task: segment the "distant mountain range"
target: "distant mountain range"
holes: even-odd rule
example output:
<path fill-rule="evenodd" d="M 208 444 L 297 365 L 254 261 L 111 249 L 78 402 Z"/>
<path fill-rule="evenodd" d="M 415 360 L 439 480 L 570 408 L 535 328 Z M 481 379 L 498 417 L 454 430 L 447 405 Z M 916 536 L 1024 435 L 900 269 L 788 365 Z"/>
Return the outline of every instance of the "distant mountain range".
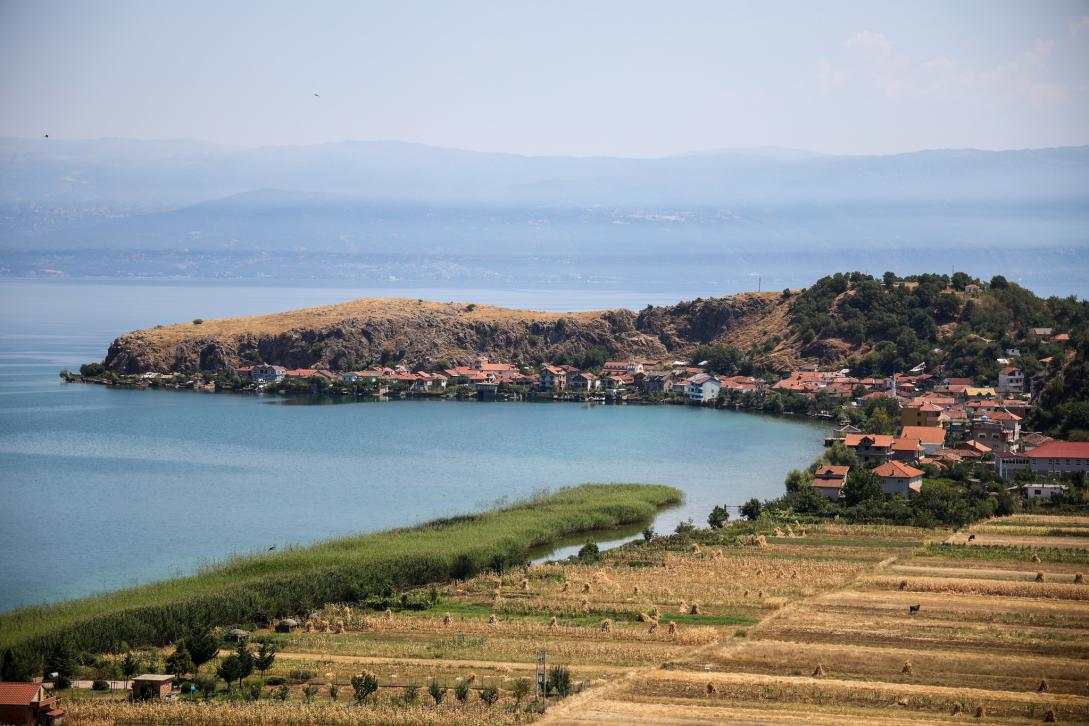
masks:
<path fill-rule="evenodd" d="M 140 251 L 192 254 L 298 254 L 487 256 L 516 258 L 570 256 L 620 261 L 682 253 L 727 257 L 755 253 L 827 253 L 928 250 L 973 251 L 1047 249 L 1082 254 L 1089 243 L 1089 147 L 1007 151 L 940 150 L 884 156 L 838 156 L 784 149 L 723 150 L 657 159 L 542 157 L 460 151 L 396 142 L 356 142 L 247 149 L 184 141 L 0 139 L 0 263 L 47 252 Z M 829 267 L 851 267 L 842 256 Z"/>

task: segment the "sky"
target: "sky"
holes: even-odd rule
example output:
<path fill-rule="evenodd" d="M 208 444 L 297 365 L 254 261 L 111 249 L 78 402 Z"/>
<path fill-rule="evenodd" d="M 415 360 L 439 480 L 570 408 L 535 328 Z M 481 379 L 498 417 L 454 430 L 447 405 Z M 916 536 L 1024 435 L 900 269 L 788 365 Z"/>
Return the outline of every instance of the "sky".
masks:
<path fill-rule="evenodd" d="M 0 137 L 189 139 L 241 146 L 312 144 L 345 140 L 399 140 L 447 147 L 537 155 L 663 156 L 702 150 L 778 146 L 829 153 L 884 154 L 931 148 L 1001 149 L 1089 144 L 1089 0 L 1008 0 L 809 2 L 410 2 L 100 2 L 0 0 Z"/>

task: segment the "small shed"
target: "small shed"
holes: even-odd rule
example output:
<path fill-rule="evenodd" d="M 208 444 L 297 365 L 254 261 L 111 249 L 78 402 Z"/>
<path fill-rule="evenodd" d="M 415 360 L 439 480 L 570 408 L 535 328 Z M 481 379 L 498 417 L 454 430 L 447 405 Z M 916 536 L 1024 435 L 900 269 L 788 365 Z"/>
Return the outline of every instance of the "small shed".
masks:
<path fill-rule="evenodd" d="M 298 627 L 298 622 L 291 618 L 284 618 L 277 623 L 275 627 L 276 632 L 282 633 L 286 633 Z"/>
<path fill-rule="evenodd" d="M 238 642 L 249 638 L 250 634 L 248 631 L 238 628 L 236 628 L 231 630 L 226 634 L 225 639 L 232 642 Z"/>
<path fill-rule="evenodd" d="M 173 687 L 174 676 L 161 674 L 144 674 L 135 677 L 132 682 L 132 690 L 133 698 L 137 700 L 144 700 L 152 698 L 161 698 L 170 694 Z"/>

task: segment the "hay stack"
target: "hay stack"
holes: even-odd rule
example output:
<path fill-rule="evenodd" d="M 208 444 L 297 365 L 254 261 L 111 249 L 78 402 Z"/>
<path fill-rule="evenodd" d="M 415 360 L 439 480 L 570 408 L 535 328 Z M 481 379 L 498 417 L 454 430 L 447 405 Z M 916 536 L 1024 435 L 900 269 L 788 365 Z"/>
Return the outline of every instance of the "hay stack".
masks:
<path fill-rule="evenodd" d="M 1074 584 L 1082 584 L 1083 582 L 1083 574 L 1079 572 L 1075 574 L 1074 579 Z"/>
<path fill-rule="evenodd" d="M 638 585 L 633 586 L 633 594 L 635 595 L 639 595 L 640 593 L 640 589 Z"/>
<path fill-rule="evenodd" d="M 1049 685 L 1046 680 L 1047 679 L 1042 679 L 1039 684 L 1036 690 L 1041 693 L 1048 692 L 1049 690 Z"/>
<path fill-rule="evenodd" d="M 608 634 L 612 632 L 612 623 L 610 619 L 604 619 L 601 624 L 601 631 Z"/>
<path fill-rule="evenodd" d="M 795 535 L 793 529 L 788 525 L 786 529 L 786 536 L 789 537 L 794 537 Z"/>
<path fill-rule="evenodd" d="M 984 704 L 979 704 L 975 711 L 975 718 L 981 718 L 985 717 L 987 712 Z"/>
<path fill-rule="evenodd" d="M 474 683 L 476 680 L 476 675 L 475 673 L 471 673 L 466 677 L 465 682 L 469 684 Z"/>
<path fill-rule="evenodd" d="M 556 616 L 551 616 L 548 626 L 550 630 L 555 630 L 558 626 L 558 622 Z"/>
<path fill-rule="evenodd" d="M 676 635 L 677 631 L 677 626 L 675 622 L 669 620 L 668 625 L 668 635 L 672 636 Z"/>
<path fill-rule="evenodd" d="M 651 621 L 648 631 L 651 634 L 655 634 L 659 627 L 659 623 L 655 621 Z"/>
<path fill-rule="evenodd" d="M 529 582 L 528 578 L 523 578 L 521 582 L 521 589 L 525 592 L 529 590 Z"/>
<path fill-rule="evenodd" d="M 446 612 L 443 617 L 443 626 L 450 626 L 452 622 L 452 617 L 450 613 Z"/>
<path fill-rule="evenodd" d="M 911 675 L 913 674 L 913 669 L 912 665 L 910 661 L 906 661 L 903 666 L 901 672 L 902 674 Z"/>
<path fill-rule="evenodd" d="M 956 715 L 960 714 L 963 710 L 962 705 L 958 702 L 954 702 L 952 710 L 952 715 Z"/>
<path fill-rule="evenodd" d="M 1032 559 L 1033 563 L 1040 563 L 1041 559 L 1037 553 L 1034 553 Z"/>
<path fill-rule="evenodd" d="M 698 543 L 693 543 L 691 546 L 691 552 L 698 555 L 701 552 L 700 547 Z"/>
<path fill-rule="evenodd" d="M 785 536 L 783 532 L 780 528 L 776 527 L 774 531 L 774 536 L 779 537 Z"/>
<path fill-rule="evenodd" d="M 1048 709 L 1045 713 L 1044 717 L 1043 722 L 1048 723 L 1057 723 L 1057 717 L 1054 709 Z"/>
<path fill-rule="evenodd" d="M 899 584 L 899 590 L 903 591 L 907 589 L 908 585 L 908 584 L 907 580 L 902 580 Z"/>
<path fill-rule="evenodd" d="M 305 631 L 308 633 L 314 633 L 314 624 L 312 620 L 307 620 L 305 627 Z"/>
<path fill-rule="evenodd" d="M 497 618 L 494 612 L 490 613 L 489 617 L 488 624 L 493 626 L 497 625 Z"/>
<path fill-rule="evenodd" d="M 590 593 L 592 589 L 591 582 L 587 582 L 583 584 L 582 591 L 584 593 Z"/>
<path fill-rule="evenodd" d="M 825 675 L 825 671 L 821 662 L 818 662 L 816 667 L 812 674 L 812 678 L 823 678 Z"/>
<path fill-rule="evenodd" d="M 706 687 L 706 691 L 708 696 L 714 696 L 717 692 L 717 688 L 713 682 L 708 682 Z"/>
<path fill-rule="evenodd" d="M 908 700 L 906 696 L 901 696 L 896 699 L 896 704 L 900 706 L 908 706 Z"/>
<path fill-rule="evenodd" d="M 657 606 L 653 608 L 650 614 L 656 620 L 660 619 L 662 613 Z"/>
<path fill-rule="evenodd" d="M 391 622 L 393 618 L 393 614 L 391 609 L 387 608 L 384 613 L 384 621 Z"/>

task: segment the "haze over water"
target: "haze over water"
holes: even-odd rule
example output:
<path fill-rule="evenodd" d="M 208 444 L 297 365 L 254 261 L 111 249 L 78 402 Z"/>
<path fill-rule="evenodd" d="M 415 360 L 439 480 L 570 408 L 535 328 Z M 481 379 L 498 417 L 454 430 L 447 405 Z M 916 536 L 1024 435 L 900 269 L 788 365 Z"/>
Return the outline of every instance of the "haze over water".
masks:
<path fill-rule="evenodd" d="M 417 401 L 359 402 L 311 405 L 304 399 L 121 389 L 61 383 L 57 371 L 102 358 L 111 339 L 130 329 L 182 320 L 268 312 L 353 299 L 377 292 L 357 289 L 2 282 L 0 290 L 0 488 L 7 505 L 0 509 L 0 610 L 112 589 L 191 572 L 201 564 L 231 555 L 418 522 L 487 507 L 502 498 L 517 499 L 540 490 L 591 481 L 640 481 L 673 484 L 686 492 L 685 506 L 662 513 L 654 525 L 663 532 L 689 516 L 701 522 L 713 505 L 779 495 L 786 469 L 805 464 L 820 452 L 824 428 L 802 420 L 685 407 Z M 383 295 L 465 300 L 526 308 L 570 310 L 676 302 L 681 294 L 625 292 L 579 293 L 556 290 L 378 290 Z"/>

